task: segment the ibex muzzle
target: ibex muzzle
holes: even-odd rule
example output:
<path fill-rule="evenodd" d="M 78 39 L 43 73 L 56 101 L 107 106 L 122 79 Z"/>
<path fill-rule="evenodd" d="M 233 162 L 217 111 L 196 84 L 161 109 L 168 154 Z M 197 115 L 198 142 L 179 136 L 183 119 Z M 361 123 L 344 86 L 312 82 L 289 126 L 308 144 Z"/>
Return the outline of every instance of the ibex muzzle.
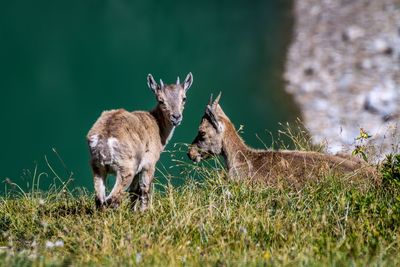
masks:
<path fill-rule="evenodd" d="M 218 104 L 221 96 L 221 92 L 213 103 L 212 99 L 212 95 L 209 103 L 207 106 L 199 127 L 197 136 L 195 138 L 189 148 L 188 156 L 193 162 L 197 163 L 213 155 L 217 155 L 221 154 L 223 134 L 223 123 L 218 120 L 219 112 L 222 112 Z"/>

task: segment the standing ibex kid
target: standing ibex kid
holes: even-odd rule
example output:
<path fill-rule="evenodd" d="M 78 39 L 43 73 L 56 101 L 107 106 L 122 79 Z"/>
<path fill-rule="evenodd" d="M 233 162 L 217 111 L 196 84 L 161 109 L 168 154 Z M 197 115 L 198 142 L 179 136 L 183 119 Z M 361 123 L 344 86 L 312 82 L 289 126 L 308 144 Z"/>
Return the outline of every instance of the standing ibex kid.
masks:
<path fill-rule="evenodd" d="M 151 183 L 153 179 L 156 164 L 159 159 L 161 153 L 172 136 L 175 128 L 182 122 L 182 114 L 186 100 L 186 93 L 192 84 L 193 78 L 190 72 L 182 84 L 177 78 L 176 84 L 164 85 L 161 79 L 158 85 L 150 73 L 147 78 L 148 86 L 155 93 L 158 104 L 151 112 L 141 111 L 129 112 L 123 109 L 113 110 L 103 112 L 89 132 L 87 138 L 90 151 L 90 161 L 93 172 L 97 207 L 108 205 L 115 207 L 120 204 L 124 191 L 129 187 L 133 207 L 138 197 L 140 198 L 141 210 L 146 210 L 148 206 Z M 110 194 L 106 196 L 105 188 L 106 178 L 109 173 L 116 174 L 116 182 Z"/>

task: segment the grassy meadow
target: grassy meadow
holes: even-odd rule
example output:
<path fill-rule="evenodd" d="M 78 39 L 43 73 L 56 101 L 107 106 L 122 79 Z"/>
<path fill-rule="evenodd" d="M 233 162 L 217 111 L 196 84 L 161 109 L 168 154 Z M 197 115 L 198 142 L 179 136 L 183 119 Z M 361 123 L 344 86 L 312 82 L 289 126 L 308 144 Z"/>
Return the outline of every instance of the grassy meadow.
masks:
<path fill-rule="evenodd" d="M 299 189 L 283 182 L 273 187 L 246 181 L 233 181 L 225 179 L 218 160 L 212 160 L 200 165 L 182 164 L 184 185 L 174 187 L 170 182 L 157 185 L 153 191 L 151 209 L 146 213 L 132 212 L 127 199 L 119 209 L 101 212 L 95 209 L 93 193 L 80 189 L 67 189 L 68 178 L 55 177 L 57 181 L 51 189 L 45 192 L 38 189 L 33 182 L 30 190 L 23 190 L 10 182 L 8 193 L 0 198 L 0 266 L 350 266 L 400 266 L 400 185 L 391 178 L 398 174 L 399 165 L 387 166 L 379 175 L 383 182 L 377 184 L 368 179 L 350 180 L 348 176 L 335 176 L 328 173 L 319 180 L 308 182 Z"/>

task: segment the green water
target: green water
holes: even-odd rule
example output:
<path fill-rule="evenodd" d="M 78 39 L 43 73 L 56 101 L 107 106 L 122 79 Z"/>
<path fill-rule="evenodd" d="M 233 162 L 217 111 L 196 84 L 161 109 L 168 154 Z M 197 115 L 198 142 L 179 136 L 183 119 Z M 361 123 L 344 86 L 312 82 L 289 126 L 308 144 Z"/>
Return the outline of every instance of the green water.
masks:
<path fill-rule="evenodd" d="M 178 74 L 182 80 L 190 70 L 194 76 L 194 83 L 189 92 L 182 125 L 177 129 L 169 147 L 175 142 L 190 143 L 196 134 L 197 126 L 210 93 L 224 92 L 220 103 L 236 125 L 245 124 L 244 137 L 247 143 L 257 147 L 263 146 L 254 134 L 258 133 L 267 143 L 271 141 L 264 129 L 275 131 L 279 121 L 293 121 L 299 114 L 291 99 L 283 91 L 284 84 L 281 79 L 285 55 L 291 32 L 291 0 L 213 1 L 129 1 L 125 0 L 93 1 L 86 0 L 72 1 L 39 1 L 17 0 L 0 2 L 0 103 L 1 125 L 0 179 L 8 178 L 20 184 L 25 184 L 27 177 L 37 164 L 39 170 L 47 171 L 45 156 L 60 175 L 65 177 L 69 171 L 74 172 L 74 185 L 92 188 L 92 181 L 88 161 L 88 152 L 85 137 L 87 132 L 102 110 L 122 107 L 129 110 L 150 110 L 155 104 L 155 99 L 146 84 L 146 75 L 151 72 L 157 80 L 161 78 L 166 82 L 174 82 Z M 169 155 L 164 153 L 161 160 L 164 165 L 170 165 Z M 66 167 L 58 160 L 53 148 L 59 153 Z"/>

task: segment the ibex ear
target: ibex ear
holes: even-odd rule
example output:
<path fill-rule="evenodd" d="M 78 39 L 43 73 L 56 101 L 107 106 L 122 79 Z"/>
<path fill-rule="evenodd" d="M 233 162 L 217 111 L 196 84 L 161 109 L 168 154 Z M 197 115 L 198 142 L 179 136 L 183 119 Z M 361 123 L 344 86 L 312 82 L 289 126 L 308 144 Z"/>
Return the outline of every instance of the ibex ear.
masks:
<path fill-rule="evenodd" d="M 211 105 L 207 105 L 205 113 L 209 118 L 211 123 L 217 131 L 219 133 L 221 133 L 223 130 L 223 126 L 219 119 L 218 121 L 218 116 L 216 115 L 214 110 L 213 109 Z"/>
<path fill-rule="evenodd" d="M 193 77 L 191 72 L 190 72 L 185 79 L 184 84 L 183 82 L 183 87 L 186 92 L 191 86 L 193 81 Z"/>
<path fill-rule="evenodd" d="M 159 85 L 157 83 L 151 74 L 148 74 L 147 79 L 147 83 L 149 88 L 155 93 L 156 93 L 158 89 L 160 89 Z"/>

